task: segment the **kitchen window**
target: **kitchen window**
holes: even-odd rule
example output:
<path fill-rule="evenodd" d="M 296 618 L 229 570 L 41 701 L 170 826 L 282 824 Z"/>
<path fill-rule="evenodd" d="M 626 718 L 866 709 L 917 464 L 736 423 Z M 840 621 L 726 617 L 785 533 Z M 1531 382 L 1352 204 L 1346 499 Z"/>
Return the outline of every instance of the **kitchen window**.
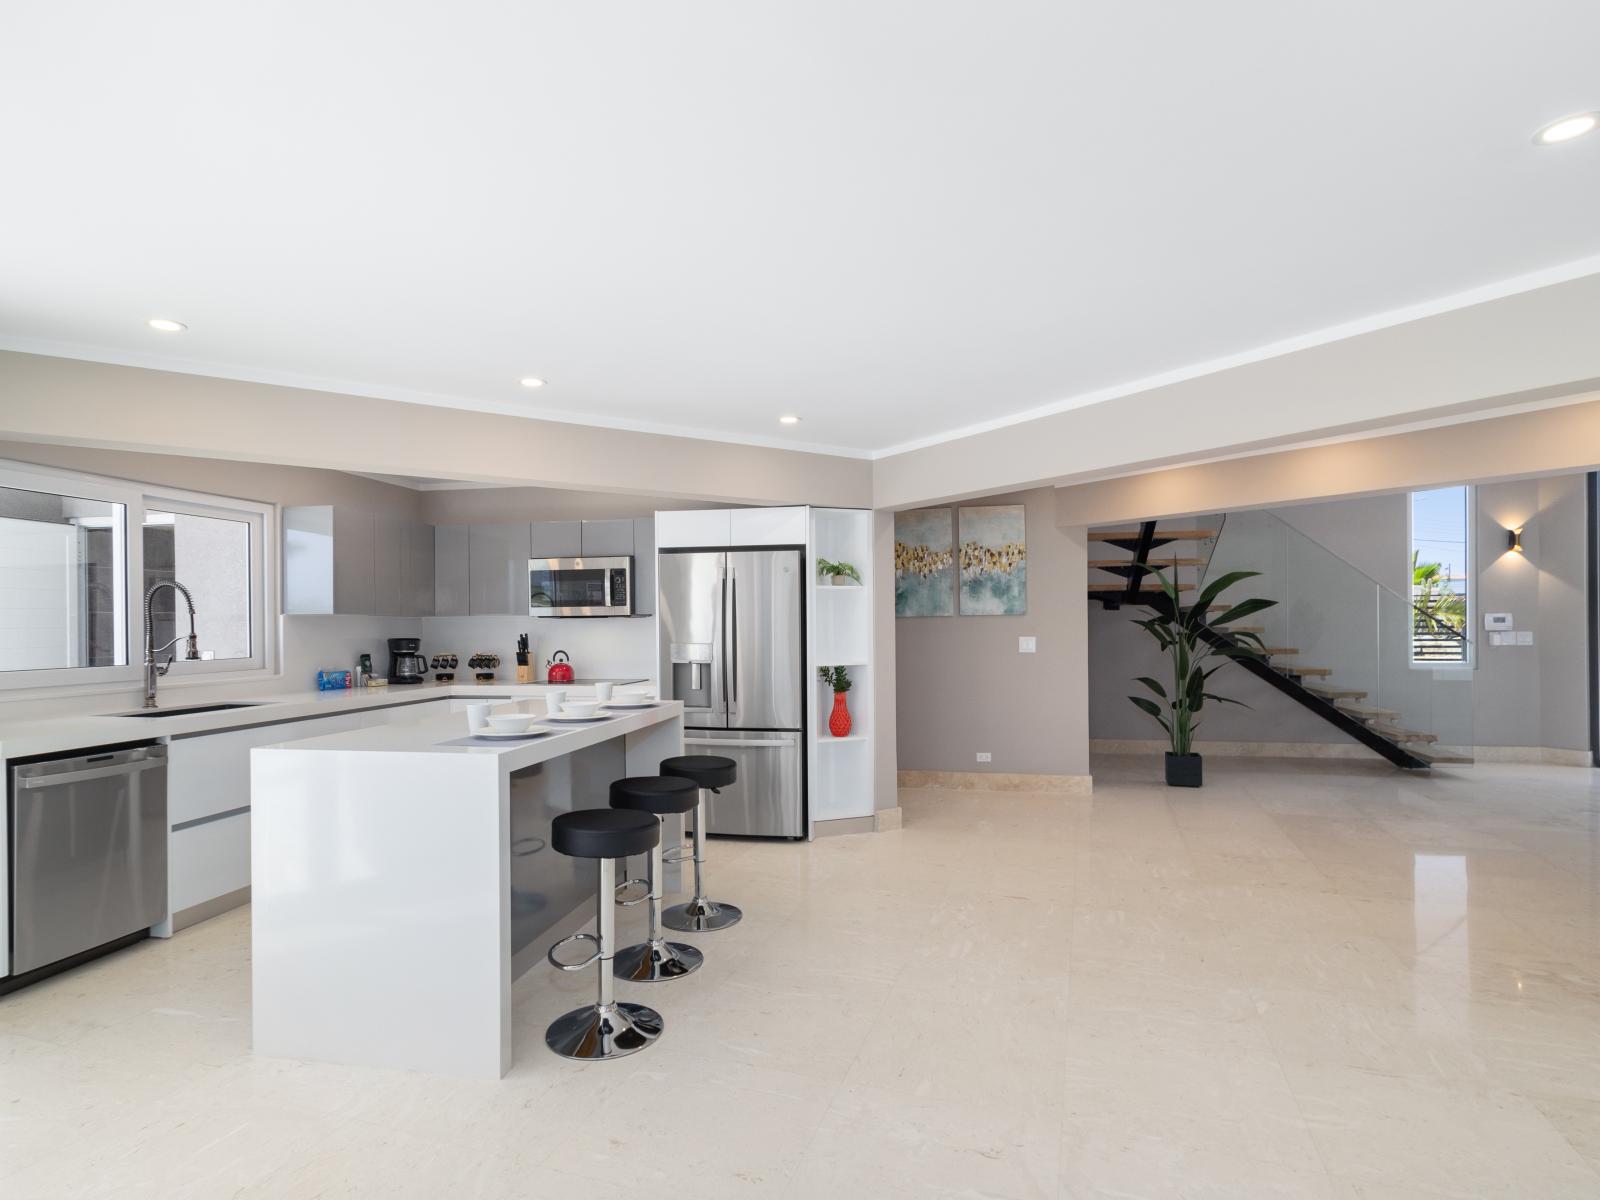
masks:
<path fill-rule="evenodd" d="M 271 506 L 195 493 L 149 489 L 135 482 L 95 477 L 19 463 L 0 463 L 0 691 L 86 685 L 117 689 L 140 681 L 143 657 L 143 600 L 150 585 L 176 579 L 194 595 L 200 660 L 185 661 L 178 643 L 169 677 L 265 672 L 271 659 L 268 539 L 275 525 Z M 152 599 L 152 639 L 158 647 L 189 631 L 187 607 L 172 588 L 160 588 Z"/>

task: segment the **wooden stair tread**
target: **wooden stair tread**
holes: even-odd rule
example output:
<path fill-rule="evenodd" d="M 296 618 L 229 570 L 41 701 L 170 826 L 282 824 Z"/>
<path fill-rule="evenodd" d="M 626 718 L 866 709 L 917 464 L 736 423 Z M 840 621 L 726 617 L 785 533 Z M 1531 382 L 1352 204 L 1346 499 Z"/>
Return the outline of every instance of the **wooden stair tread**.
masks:
<path fill-rule="evenodd" d="M 1127 584 L 1123 583 L 1102 582 L 1090 582 L 1087 589 L 1093 593 L 1110 593 L 1125 592 Z M 1158 587 L 1142 587 L 1137 594 L 1160 595 L 1166 594 Z M 1180 591 L 1192 591 L 1195 585 L 1191 583 L 1180 583 L 1175 586 Z"/>
<path fill-rule="evenodd" d="M 1175 540 L 1197 540 L 1216 536 L 1218 531 L 1189 529 L 1185 530 L 1163 530 L 1158 528 L 1153 536 L 1158 539 Z M 1129 540 L 1136 541 L 1140 538 L 1140 531 L 1135 529 L 1130 531 L 1112 530 L 1090 531 L 1087 536 L 1089 541 L 1100 541 L 1104 542 Z"/>
<path fill-rule="evenodd" d="M 1207 560 L 1200 558 L 1171 558 L 1161 559 L 1152 557 L 1143 565 L 1152 570 L 1170 567 L 1203 566 Z M 1092 559 L 1087 562 L 1089 567 L 1097 569 L 1114 569 L 1131 567 L 1139 564 L 1130 559 Z"/>
<path fill-rule="evenodd" d="M 1333 669 L 1325 667 L 1311 667 L 1292 664 L 1273 664 L 1274 668 L 1284 673 L 1305 677 L 1326 678 L 1333 673 Z"/>
<path fill-rule="evenodd" d="M 1398 711 L 1347 703 L 1340 703 L 1335 706 L 1347 713 L 1369 722 L 1374 720 L 1385 719 L 1391 720 L 1397 718 L 1401 715 Z"/>
<path fill-rule="evenodd" d="M 1438 735 L 1419 731 L 1410 730 L 1385 723 L 1374 723 L 1370 727 L 1375 731 L 1397 742 L 1411 742 L 1432 743 L 1438 741 Z"/>
<path fill-rule="evenodd" d="M 1347 699 L 1357 700 L 1366 698 L 1368 693 L 1358 689 L 1338 688 L 1313 685 L 1307 685 L 1305 690 L 1321 698 L 1332 701 Z"/>

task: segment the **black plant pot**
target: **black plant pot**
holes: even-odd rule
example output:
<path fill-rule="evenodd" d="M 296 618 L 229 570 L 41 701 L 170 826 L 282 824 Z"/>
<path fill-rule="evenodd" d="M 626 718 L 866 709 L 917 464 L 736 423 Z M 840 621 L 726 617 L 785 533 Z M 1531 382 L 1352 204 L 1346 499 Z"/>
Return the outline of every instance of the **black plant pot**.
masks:
<path fill-rule="evenodd" d="M 1198 754 L 1179 754 L 1168 752 L 1165 755 L 1165 772 L 1166 782 L 1169 786 L 1197 788 L 1202 786 L 1202 756 Z"/>

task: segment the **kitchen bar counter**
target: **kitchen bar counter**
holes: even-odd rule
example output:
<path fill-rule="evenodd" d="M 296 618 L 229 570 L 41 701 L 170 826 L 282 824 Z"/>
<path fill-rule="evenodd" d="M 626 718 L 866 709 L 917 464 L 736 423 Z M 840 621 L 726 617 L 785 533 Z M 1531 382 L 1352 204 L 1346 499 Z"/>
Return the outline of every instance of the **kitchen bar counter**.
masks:
<path fill-rule="evenodd" d="M 502 680 L 479 684 L 470 680 L 446 684 L 428 683 L 326 691 L 287 692 L 274 694 L 208 687 L 196 696 L 197 689 L 173 689 L 160 693 L 159 708 L 165 715 L 150 717 L 126 715 L 140 711 L 135 704 L 107 702 L 88 697 L 74 711 L 12 717 L 0 714 L 0 759 L 14 759 L 138 741 L 183 736 L 447 699 L 507 698 L 536 699 L 554 686 L 581 691 L 592 688 L 594 680 L 561 685 L 523 684 Z M 249 706 L 208 712 L 183 713 L 178 709 L 221 702 L 243 703 Z M 646 682 L 638 678 L 612 681 L 620 685 Z M 85 711 L 102 705 L 104 711 Z M 3 707 L 24 709 L 20 704 Z"/>
<path fill-rule="evenodd" d="M 454 714 L 333 734 L 252 750 L 252 955 L 254 1050 L 263 1054 L 490 1078 L 503 1075 L 512 1062 L 511 984 L 579 913 L 593 908 L 595 865 L 557 854 L 548 845 L 550 821 L 562 811 L 607 805 L 609 783 L 626 774 L 657 774 L 661 759 L 682 753 L 682 705 L 666 701 L 650 709 L 625 711 L 601 723 L 566 726 L 533 741 L 467 746 L 445 744 L 468 735 L 465 716 Z M 541 700 L 497 706 L 495 712 L 544 712 Z"/>

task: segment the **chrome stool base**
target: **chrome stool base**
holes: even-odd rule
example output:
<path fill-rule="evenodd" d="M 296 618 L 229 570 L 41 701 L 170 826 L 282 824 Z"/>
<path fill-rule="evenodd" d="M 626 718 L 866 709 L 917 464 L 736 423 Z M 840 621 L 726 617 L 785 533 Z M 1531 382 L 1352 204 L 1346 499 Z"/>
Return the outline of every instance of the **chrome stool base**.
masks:
<path fill-rule="evenodd" d="M 656 982 L 680 978 L 697 970 L 704 964 L 704 954 L 689 944 L 656 939 L 627 947 L 616 952 L 612 962 L 615 978 L 632 982 Z"/>
<path fill-rule="evenodd" d="M 625 1002 L 615 1002 L 609 1005 L 591 1005 L 566 1013 L 547 1028 L 546 1043 L 552 1051 L 564 1057 L 581 1060 L 601 1060 L 625 1057 L 651 1046 L 662 1033 L 663 1019 L 659 1013 L 646 1006 Z"/>
<path fill-rule="evenodd" d="M 688 902 L 672 906 L 663 911 L 660 923 L 670 929 L 682 932 L 705 932 L 723 929 L 736 924 L 742 919 L 742 911 L 734 905 L 716 902 L 698 897 Z"/>

